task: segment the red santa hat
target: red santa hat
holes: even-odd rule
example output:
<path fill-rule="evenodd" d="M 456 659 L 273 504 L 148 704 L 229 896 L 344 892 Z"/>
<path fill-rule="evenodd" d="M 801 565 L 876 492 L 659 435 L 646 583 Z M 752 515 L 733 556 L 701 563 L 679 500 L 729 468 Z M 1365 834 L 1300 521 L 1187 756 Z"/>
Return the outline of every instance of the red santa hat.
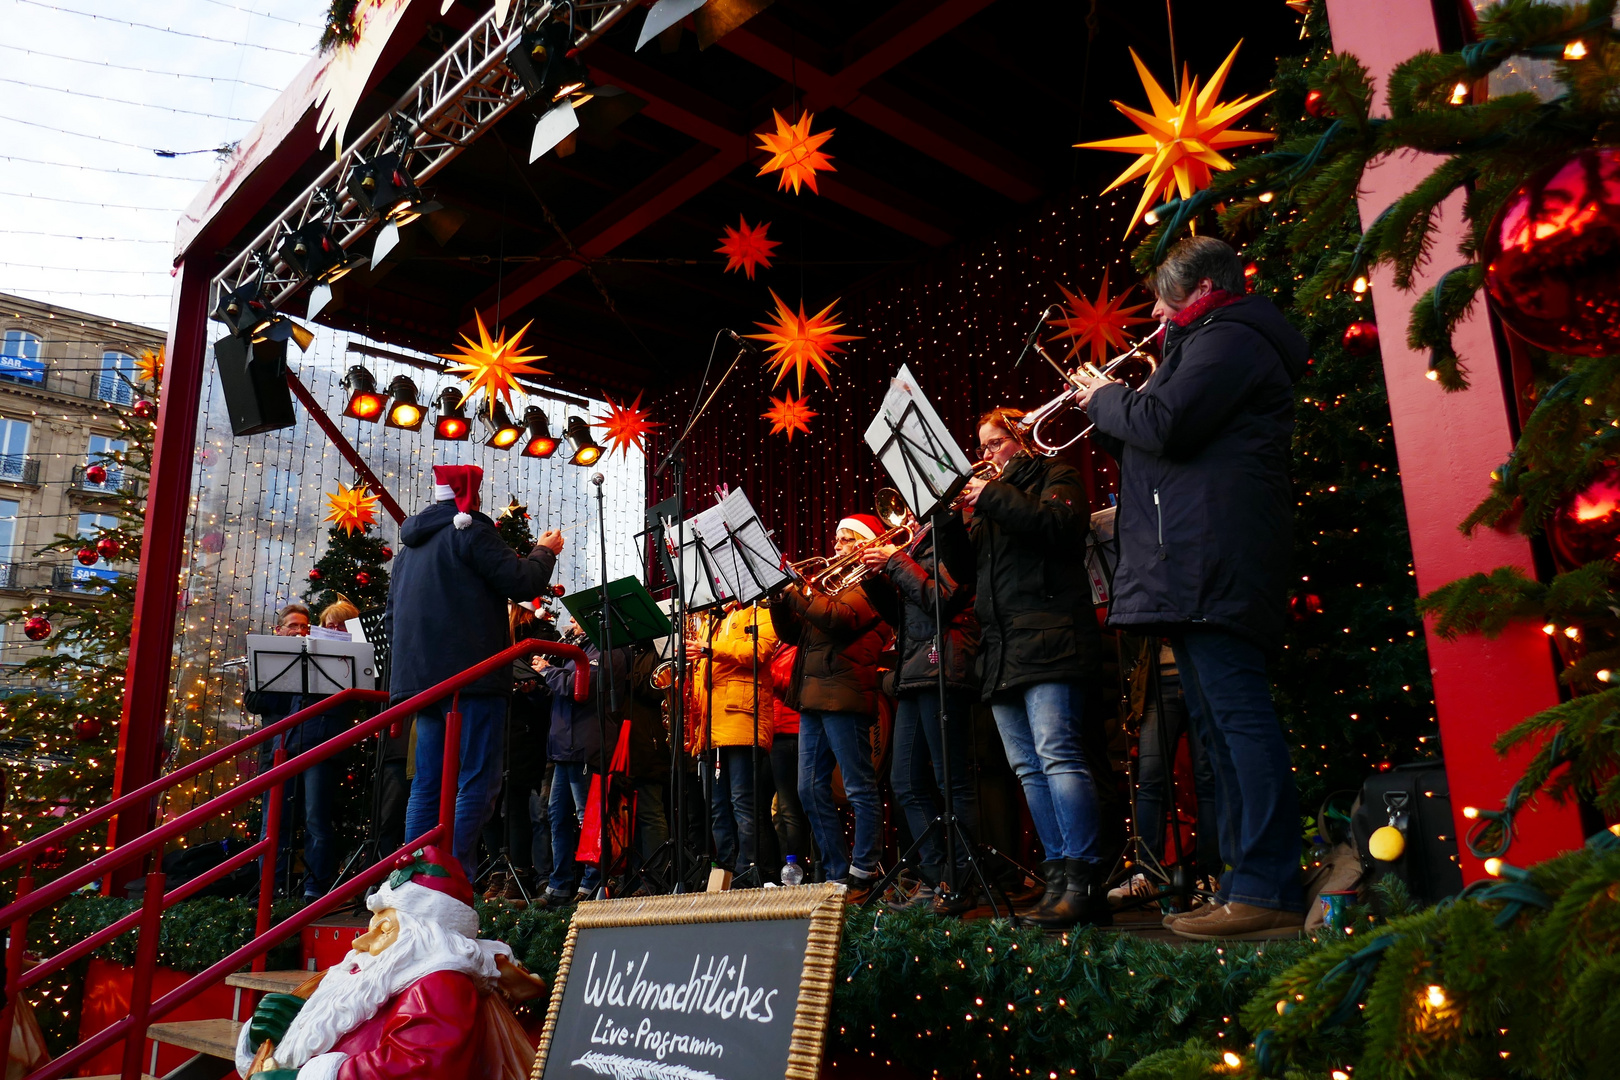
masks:
<path fill-rule="evenodd" d="M 424 920 L 437 923 L 467 938 L 478 938 L 479 926 L 475 911 L 473 890 L 459 861 L 435 846 L 425 846 L 411 855 L 401 856 L 394 871 L 367 900 L 367 907 L 375 913 L 388 909 L 400 910 Z"/>
<path fill-rule="evenodd" d="M 484 476 L 481 467 L 474 465 L 435 465 L 433 469 L 435 501 L 454 500 L 458 511 L 452 520 L 456 529 L 467 529 L 472 523 L 471 515 L 479 506 L 479 490 Z"/>
<path fill-rule="evenodd" d="M 884 530 L 884 526 L 875 515 L 864 513 L 857 513 L 845 517 L 840 520 L 837 527 L 839 531 L 848 530 L 856 533 L 863 539 L 869 540 L 876 539 Z"/>

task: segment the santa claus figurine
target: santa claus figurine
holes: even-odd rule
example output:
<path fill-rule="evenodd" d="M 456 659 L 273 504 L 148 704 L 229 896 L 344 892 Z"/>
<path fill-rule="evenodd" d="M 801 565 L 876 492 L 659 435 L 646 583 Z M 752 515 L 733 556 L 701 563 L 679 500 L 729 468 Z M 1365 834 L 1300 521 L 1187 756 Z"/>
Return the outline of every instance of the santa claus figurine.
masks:
<path fill-rule="evenodd" d="M 374 917 L 342 962 L 313 977 L 292 993 L 268 993 L 240 1033 L 236 1054 L 237 1070 L 251 1080 L 423 1080 L 454 1075 L 502 1080 L 525 1080 L 535 1049 L 505 1002 L 533 999 L 545 991 L 544 983 L 518 966 L 505 943 L 479 939 L 472 889 L 459 862 L 430 846 L 402 858 L 398 867 L 366 903 Z"/>

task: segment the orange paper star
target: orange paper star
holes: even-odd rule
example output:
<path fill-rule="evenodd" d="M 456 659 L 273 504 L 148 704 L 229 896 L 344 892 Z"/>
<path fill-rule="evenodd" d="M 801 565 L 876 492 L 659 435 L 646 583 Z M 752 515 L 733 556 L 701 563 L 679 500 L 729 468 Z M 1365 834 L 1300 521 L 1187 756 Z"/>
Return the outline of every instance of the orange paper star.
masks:
<path fill-rule="evenodd" d="M 1273 92 L 1228 103 L 1216 103 L 1241 42 L 1225 59 L 1202 92 L 1196 80 L 1190 80 L 1184 67 L 1178 100 L 1172 103 L 1132 49 L 1131 54 L 1153 110 L 1148 114 L 1116 101 L 1112 104 L 1140 127 L 1142 134 L 1075 145 L 1080 148 L 1104 149 L 1139 154 L 1138 160 L 1105 189 L 1105 193 L 1146 175 L 1146 187 L 1127 228 L 1127 235 L 1157 199 L 1177 193 L 1183 200 L 1209 184 L 1213 170 L 1229 170 L 1234 166 L 1218 151 L 1274 139 L 1271 133 L 1228 130 L 1230 126 Z"/>
<path fill-rule="evenodd" d="M 531 365 L 544 356 L 520 353 L 519 346 L 523 336 L 532 323 L 528 323 L 508 341 L 502 328 L 498 337 L 492 341 L 479 313 L 474 312 L 480 341 L 475 342 L 466 335 L 462 335 L 465 344 L 456 346 L 457 354 L 438 354 L 441 358 L 452 362 L 446 370 L 470 383 L 464 398 L 471 398 L 480 387 L 485 389 L 492 416 L 496 394 L 500 394 L 510 409 L 512 403 L 511 392 L 520 388 L 515 377 L 519 375 L 542 376 L 550 373 Z"/>
<path fill-rule="evenodd" d="M 771 434 L 785 433 L 790 443 L 795 432 L 809 433 L 808 421 L 819 414 L 807 407 L 807 397 L 795 398 L 790 392 L 779 398 L 771 397 L 772 408 L 762 414 L 762 418 L 772 422 Z"/>
<path fill-rule="evenodd" d="M 753 280 L 756 266 L 770 270 L 773 252 L 780 242 L 767 239 L 768 222 L 761 223 L 758 227 L 752 227 L 740 216 L 737 230 L 725 225 L 722 245 L 715 251 L 728 256 L 725 273 L 741 269 L 745 272 L 748 279 Z"/>
<path fill-rule="evenodd" d="M 1122 306 L 1131 288 L 1116 297 L 1109 297 L 1109 276 L 1105 267 L 1095 301 L 1074 293 L 1060 283 L 1059 287 L 1067 301 L 1067 316 L 1052 320 L 1053 325 L 1065 328 L 1051 340 L 1058 341 L 1070 339 L 1069 349 L 1063 358 L 1066 362 L 1084 347 L 1090 346 L 1090 361 L 1099 365 L 1109 358 L 1111 351 L 1129 345 L 1127 327 L 1153 320 L 1134 314 L 1150 306 L 1146 302 L 1126 307 Z"/>
<path fill-rule="evenodd" d="M 640 407 L 642 396 L 639 392 L 633 403 L 627 407 L 607 398 L 608 412 L 606 416 L 593 417 L 594 422 L 604 428 L 604 438 L 611 444 L 610 453 L 615 448 L 627 456 L 631 446 L 645 454 L 644 439 L 653 427 L 662 426 L 662 422 L 653 422 L 648 419 L 649 413 Z"/>
<path fill-rule="evenodd" d="M 806 369 L 814 369 L 830 387 L 830 367 L 836 365 L 830 354 L 841 352 L 840 343 L 859 340 L 859 336 L 842 335 L 835 332 L 845 324 L 831 320 L 839 317 L 832 312 L 837 303 L 836 299 L 816 315 L 807 318 L 802 299 L 797 314 L 771 290 L 770 294 L 777 307 L 773 322 L 756 322 L 766 333 L 745 335 L 752 339 L 767 342 L 767 364 L 778 369 L 773 388 L 780 383 L 790 369 L 796 370 L 799 394 L 803 394 Z"/>
<path fill-rule="evenodd" d="M 803 182 L 819 195 L 816 176 L 817 170 L 836 171 L 830 156 L 819 149 L 831 136 L 835 128 L 812 135 L 809 129 L 813 114 L 805 111 L 794 124 L 789 124 L 779 111 L 773 110 L 777 128 L 775 134 L 760 134 L 760 148 L 774 155 L 761 167 L 757 175 L 762 176 L 769 172 L 780 171 L 779 190 L 785 190 L 790 186 L 797 195 Z"/>
<path fill-rule="evenodd" d="M 348 489 L 340 480 L 337 493 L 326 496 L 330 511 L 323 520 L 343 528 L 351 535 L 358 531 L 364 531 L 366 527 L 376 524 L 375 507 L 380 500 L 378 496 L 371 495 L 364 482 Z"/>
<path fill-rule="evenodd" d="M 137 359 L 135 365 L 138 377 L 143 381 L 149 382 L 156 386 L 160 384 L 165 361 L 165 347 L 160 347 L 155 350 L 144 350 Z"/>

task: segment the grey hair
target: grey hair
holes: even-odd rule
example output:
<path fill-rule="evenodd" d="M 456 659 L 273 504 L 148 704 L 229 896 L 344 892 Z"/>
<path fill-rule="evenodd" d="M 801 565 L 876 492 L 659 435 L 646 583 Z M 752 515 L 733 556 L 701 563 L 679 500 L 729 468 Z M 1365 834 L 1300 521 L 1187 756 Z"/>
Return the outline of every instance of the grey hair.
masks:
<path fill-rule="evenodd" d="M 1214 236 L 1188 236 L 1173 245 L 1163 261 L 1153 270 L 1146 283 L 1155 296 L 1178 302 L 1190 294 L 1204 277 L 1210 279 L 1214 288 L 1239 296 L 1246 292 L 1246 283 L 1242 261 L 1230 245 Z"/>
<path fill-rule="evenodd" d="M 287 604 L 278 612 L 277 621 L 278 625 L 284 621 L 289 614 L 303 614 L 307 619 L 310 614 L 308 607 L 302 603 L 294 601 Z"/>

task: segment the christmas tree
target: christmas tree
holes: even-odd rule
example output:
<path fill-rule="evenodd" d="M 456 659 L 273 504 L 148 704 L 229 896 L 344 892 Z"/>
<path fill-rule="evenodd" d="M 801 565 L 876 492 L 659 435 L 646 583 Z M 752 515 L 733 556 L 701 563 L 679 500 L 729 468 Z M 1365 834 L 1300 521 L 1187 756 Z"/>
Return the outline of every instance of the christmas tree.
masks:
<path fill-rule="evenodd" d="M 392 559 L 393 553 L 380 536 L 373 535 L 375 497 L 368 494 L 363 483 L 350 490 L 340 483 L 338 493 L 326 496 L 331 510 L 326 520 L 332 521 L 326 549 L 309 575 L 310 585 L 303 596 L 311 605 L 313 622 L 326 606 L 343 597 L 362 611 L 382 606 L 387 601 L 389 577 L 384 564 Z"/>
<path fill-rule="evenodd" d="M 124 479 L 98 500 L 98 509 L 116 519 L 116 525 L 88 537 L 60 534 L 36 555 L 58 555 L 116 573 L 101 573 L 83 584 L 96 587 L 59 595 L 16 613 L 10 620 L 50 651 L 23 662 L 19 672 L 32 680 L 32 688 L 0 699 L 0 736 L 28 749 L 14 754 L 19 763 L 9 778 L 4 824 L 21 843 L 45 833 L 111 798 L 134 608 L 135 568 L 139 562 L 144 524 L 145 477 L 149 476 L 161 360 L 148 356 L 139 367 L 148 377 L 140 388 L 149 394 L 127 411 L 114 410 L 126 448 L 89 464 Z M 52 849 L 34 867 L 47 872 L 71 869 L 99 855 L 106 832 L 90 827 L 73 837 L 66 848 Z"/>
<path fill-rule="evenodd" d="M 527 557 L 535 545 L 535 538 L 529 523 L 529 516 L 526 505 L 519 505 L 514 495 L 509 498 L 509 504 L 499 512 L 496 519 L 497 528 L 503 540 L 517 553 L 520 558 Z"/>

